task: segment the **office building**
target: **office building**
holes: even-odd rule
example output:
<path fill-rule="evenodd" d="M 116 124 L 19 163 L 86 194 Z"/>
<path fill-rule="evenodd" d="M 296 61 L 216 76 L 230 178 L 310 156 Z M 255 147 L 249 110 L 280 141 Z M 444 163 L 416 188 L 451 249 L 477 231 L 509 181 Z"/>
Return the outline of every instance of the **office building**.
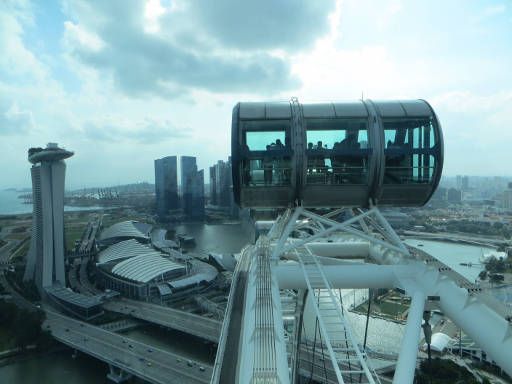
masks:
<path fill-rule="evenodd" d="M 217 204 L 217 191 L 216 172 L 215 165 L 214 165 L 209 168 L 210 181 L 209 186 L 209 201 L 210 205 L 212 205 L 216 206 Z"/>
<path fill-rule="evenodd" d="M 508 183 L 508 187 L 503 193 L 502 202 L 502 206 L 504 209 L 511 210 L 512 208 L 512 183 Z"/>
<path fill-rule="evenodd" d="M 194 218 L 200 218 L 204 216 L 204 171 L 202 170 L 198 171 L 195 157 L 189 156 L 183 156 L 180 158 L 181 172 L 181 191 L 183 212 L 186 216 Z"/>
<path fill-rule="evenodd" d="M 469 190 L 469 177 L 467 176 L 456 175 L 456 181 L 457 189 L 458 189 L 464 192 Z"/>
<path fill-rule="evenodd" d="M 217 163 L 210 167 L 210 205 L 233 216 L 238 216 L 239 210 L 234 200 L 233 190 L 231 157 L 226 161 L 219 160 Z"/>
<path fill-rule="evenodd" d="M 215 171 L 216 195 L 215 199 L 218 206 L 225 207 L 229 207 L 232 201 L 231 196 L 232 192 L 231 163 L 220 160 L 214 166 Z"/>
<path fill-rule="evenodd" d="M 170 156 L 155 160 L 155 184 L 156 206 L 157 215 L 161 218 L 168 216 L 170 211 L 178 209 L 180 205 L 178 192 L 177 175 L 177 156 Z"/>
<path fill-rule="evenodd" d="M 458 204 L 460 204 L 462 200 L 462 192 L 459 190 L 454 188 L 450 188 L 447 192 L 447 199 L 449 203 Z"/>

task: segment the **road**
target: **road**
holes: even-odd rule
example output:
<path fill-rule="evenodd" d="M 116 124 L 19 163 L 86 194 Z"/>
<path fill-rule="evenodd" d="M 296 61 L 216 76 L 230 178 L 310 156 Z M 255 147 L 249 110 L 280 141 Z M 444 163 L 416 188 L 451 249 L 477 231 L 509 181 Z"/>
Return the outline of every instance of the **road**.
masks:
<path fill-rule="evenodd" d="M 192 360 L 178 354 L 169 352 L 132 339 L 57 313 L 50 307 L 45 306 L 46 318 L 43 328 L 49 330 L 54 338 L 67 345 L 115 366 L 155 384 L 168 384 L 170 379 L 183 384 L 209 383 L 212 373 L 212 367 Z M 0 283 L 11 293 L 16 304 L 21 307 L 31 311 L 38 310 L 35 306 L 16 292 L 6 280 L 4 274 L 0 272 Z"/>
<path fill-rule="evenodd" d="M 16 247 L 20 245 L 21 240 L 4 240 L 7 242 L 4 246 L 0 248 L 0 264 L 8 264 L 12 252 Z"/>
<path fill-rule="evenodd" d="M 221 323 L 218 321 L 187 312 L 178 310 L 168 307 L 140 301 L 136 301 L 124 299 L 106 302 L 102 307 L 106 310 L 129 315 L 136 318 L 193 335 L 217 343 L 219 339 L 221 330 Z"/>
<path fill-rule="evenodd" d="M 209 383 L 212 373 L 212 367 L 186 358 L 180 355 L 159 349 L 147 344 L 142 343 L 135 340 L 59 314 L 50 309 L 46 309 L 47 318 L 43 327 L 51 331 L 53 337 L 67 345 L 104 361 L 152 383 L 161 384 L 172 382 L 177 382 L 185 384 Z"/>

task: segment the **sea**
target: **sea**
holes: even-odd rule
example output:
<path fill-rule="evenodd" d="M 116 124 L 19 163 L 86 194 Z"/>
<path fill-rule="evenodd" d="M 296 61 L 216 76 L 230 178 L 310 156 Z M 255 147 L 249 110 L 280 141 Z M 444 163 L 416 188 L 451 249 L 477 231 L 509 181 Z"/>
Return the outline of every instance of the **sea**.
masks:
<path fill-rule="evenodd" d="M 11 215 L 32 213 L 32 203 L 26 204 L 23 199 L 18 196 L 28 193 L 29 192 L 22 192 L 11 189 L 0 190 L 0 215 Z M 66 211 L 81 211 L 102 209 L 102 207 L 98 206 L 79 207 L 71 206 L 65 206 L 64 209 Z"/>

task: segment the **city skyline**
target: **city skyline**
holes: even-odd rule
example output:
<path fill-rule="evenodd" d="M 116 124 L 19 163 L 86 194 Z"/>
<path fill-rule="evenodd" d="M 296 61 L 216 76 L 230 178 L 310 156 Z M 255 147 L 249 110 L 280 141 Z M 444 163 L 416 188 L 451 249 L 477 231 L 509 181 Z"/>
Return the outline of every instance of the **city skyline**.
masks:
<path fill-rule="evenodd" d="M 349 1 L 310 2 L 294 7 L 287 1 L 273 2 L 271 11 L 264 3 L 232 5 L 227 1 L 218 2 L 217 7 L 200 7 L 194 2 L 141 1 L 128 8 L 114 2 L 92 6 L 86 2 L 68 0 L 34 3 L 29 1 L 3 2 L 0 7 L 1 33 L 0 46 L 5 53 L 0 60 L 0 136 L 4 145 L 2 156 L 13 165 L 4 172 L 0 188 L 30 186 L 29 177 L 23 169 L 25 148 L 41 142 L 55 141 L 82 154 L 69 161 L 69 188 L 97 185 L 118 184 L 151 179 L 154 159 L 173 153 L 177 155 L 196 154 L 199 168 L 205 169 L 218 159 L 228 157 L 231 111 L 236 102 L 243 100 L 288 100 L 293 95 L 304 101 L 339 101 L 363 98 L 380 99 L 423 98 L 429 101 L 438 113 L 445 135 L 445 175 L 511 175 L 507 165 L 510 161 L 508 127 L 512 119 L 509 112 L 512 99 L 512 47 L 508 41 L 512 31 L 512 6 L 505 2 L 405 2 L 393 0 L 378 3 Z M 249 12 L 264 25 L 265 35 L 258 23 L 240 23 Z"/>
<path fill-rule="evenodd" d="M 0 158 L 3 162 L 0 197 L 0 381 L 15 384 L 125 382 L 204 384 L 243 383 L 463 383 L 472 384 L 507 382 L 512 378 L 512 137 L 512 1 L 502 0 L 321 0 L 130 0 L 0 0 Z"/>

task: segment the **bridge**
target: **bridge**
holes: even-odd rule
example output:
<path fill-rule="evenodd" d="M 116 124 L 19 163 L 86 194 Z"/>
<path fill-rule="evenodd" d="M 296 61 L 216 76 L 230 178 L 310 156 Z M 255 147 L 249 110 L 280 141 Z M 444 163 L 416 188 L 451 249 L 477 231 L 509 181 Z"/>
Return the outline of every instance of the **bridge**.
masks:
<path fill-rule="evenodd" d="M 50 309 L 45 309 L 47 317 L 43 327 L 51 332 L 54 338 L 70 347 L 97 358 L 107 363 L 112 368 L 109 376 L 112 380 L 120 382 L 129 377 L 129 374 L 134 375 L 154 384 L 166 384 L 172 381 L 186 384 L 209 383 L 212 372 L 211 366 L 195 361 L 179 354 L 169 352 L 135 340 L 60 314 Z"/>
<path fill-rule="evenodd" d="M 218 321 L 194 314 L 164 306 L 144 302 L 124 299 L 106 302 L 103 306 L 103 308 L 110 311 L 132 316 L 136 318 L 189 334 L 206 340 L 217 343 L 220 337 L 221 323 Z"/>

